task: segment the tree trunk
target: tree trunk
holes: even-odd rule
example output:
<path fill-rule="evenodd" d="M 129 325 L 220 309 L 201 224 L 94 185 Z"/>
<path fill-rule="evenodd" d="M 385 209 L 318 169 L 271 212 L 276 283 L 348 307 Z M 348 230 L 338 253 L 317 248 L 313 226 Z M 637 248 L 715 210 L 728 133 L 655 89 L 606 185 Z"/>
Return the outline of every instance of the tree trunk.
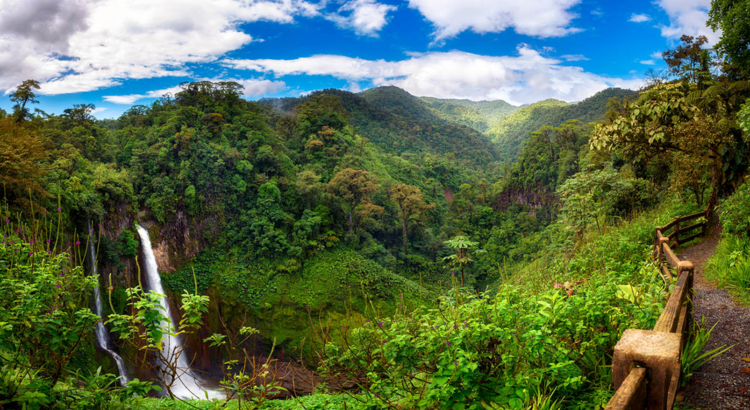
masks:
<path fill-rule="evenodd" d="M 406 256 L 407 252 L 407 231 L 406 216 L 402 218 L 403 246 L 404 253 Z"/>
<path fill-rule="evenodd" d="M 349 212 L 349 234 L 352 235 L 353 233 L 353 206 L 351 206 Z"/>
<path fill-rule="evenodd" d="M 464 269 L 462 265 L 461 270 L 461 286 L 464 287 L 464 281 L 465 283 L 464 276 Z"/>

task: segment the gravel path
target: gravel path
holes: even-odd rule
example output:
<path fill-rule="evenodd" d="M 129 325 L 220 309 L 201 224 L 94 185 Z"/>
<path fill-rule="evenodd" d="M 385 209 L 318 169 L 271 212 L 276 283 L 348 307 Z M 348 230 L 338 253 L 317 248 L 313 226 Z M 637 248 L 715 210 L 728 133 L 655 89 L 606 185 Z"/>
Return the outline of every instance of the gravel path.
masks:
<path fill-rule="evenodd" d="M 706 317 L 706 323 L 709 327 L 716 324 L 706 350 L 710 350 L 723 345 L 735 345 L 732 349 L 698 369 L 689 382 L 687 387 L 678 397 L 678 402 L 682 397 L 683 401 L 679 408 L 716 410 L 723 409 L 750 409 L 750 363 L 742 359 L 750 357 L 750 308 L 738 306 L 725 289 L 718 289 L 709 281 L 703 277 L 703 266 L 714 251 L 719 240 L 721 232 L 720 226 L 715 226 L 704 241 L 685 249 L 679 256 L 681 260 L 691 260 L 695 266 L 695 278 L 694 285 L 696 294 L 693 316 L 695 322 L 700 322 L 702 317 Z"/>

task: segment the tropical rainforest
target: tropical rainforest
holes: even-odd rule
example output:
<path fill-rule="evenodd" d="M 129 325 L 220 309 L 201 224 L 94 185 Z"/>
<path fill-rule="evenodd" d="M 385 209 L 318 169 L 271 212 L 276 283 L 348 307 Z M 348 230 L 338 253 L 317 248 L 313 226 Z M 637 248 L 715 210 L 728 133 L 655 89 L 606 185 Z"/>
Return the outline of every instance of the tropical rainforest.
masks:
<path fill-rule="evenodd" d="M 0 176 L 2 180 L 0 267 L 0 409 L 186 408 L 303 409 L 603 409 L 613 392 L 610 366 L 613 347 L 626 328 L 653 328 L 669 292 L 650 256 L 654 225 L 717 204 L 726 235 L 721 253 L 749 255 L 750 184 L 745 182 L 750 158 L 750 87 L 746 29 L 724 8 L 714 6 L 711 22 L 725 33 L 716 49 L 706 49 L 704 38 L 683 37 L 678 47 L 663 54 L 670 71 L 650 77 L 641 90 L 608 89 L 575 104 L 551 99 L 518 108 L 506 102 L 440 99 L 414 96 L 395 86 L 379 87 L 356 93 L 328 88 L 299 98 L 245 99 L 237 82 L 192 82 L 146 106 L 136 104 L 115 120 L 95 120 L 91 103 L 75 105 L 57 116 L 35 108 L 38 81 L 27 80 L 8 96 L 16 104 L 11 112 L 0 111 Z M 740 296 L 750 294 L 748 278 L 722 277 Z M 197 380 L 185 394 L 185 377 Z"/>

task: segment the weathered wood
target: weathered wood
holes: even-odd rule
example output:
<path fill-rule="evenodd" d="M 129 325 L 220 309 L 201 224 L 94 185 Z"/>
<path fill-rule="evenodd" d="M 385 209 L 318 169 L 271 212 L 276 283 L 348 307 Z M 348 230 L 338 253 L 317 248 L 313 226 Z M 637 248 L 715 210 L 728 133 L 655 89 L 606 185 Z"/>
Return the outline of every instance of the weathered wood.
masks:
<path fill-rule="evenodd" d="M 683 233 L 694 229 L 699 227 L 703 227 L 705 224 L 705 222 L 700 222 L 702 223 L 697 223 L 681 229 L 680 232 Z"/>
<path fill-rule="evenodd" d="M 615 347 L 612 364 L 613 380 L 615 389 L 619 390 L 628 376 L 632 368 L 637 364 L 648 369 L 648 384 L 646 404 L 643 408 L 665 410 L 669 397 L 669 393 L 675 383 L 675 375 L 679 376 L 680 368 L 680 350 L 681 335 L 674 333 L 633 329 L 629 329 L 624 332 L 622 337 Z"/>
<path fill-rule="evenodd" d="M 699 237 L 703 236 L 703 232 L 699 232 L 695 234 L 687 237 L 682 240 L 683 243 L 686 243 L 690 241 Z"/>
<path fill-rule="evenodd" d="M 612 374 L 616 392 L 608 404 L 606 409 L 671 409 L 675 400 L 680 374 L 680 358 L 688 337 L 691 317 L 690 306 L 693 295 L 694 266 L 692 262 L 679 260 L 669 243 L 673 238 L 676 246 L 706 233 L 708 223 L 702 222 L 680 229 L 680 223 L 708 215 L 710 206 L 706 211 L 682 217 L 677 217 L 667 225 L 655 227 L 654 256 L 661 262 L 660 269 L 665 282 L 669 283 L 675 279 L 669 266 L 676 270 L 676 283 L 665 308 L 652 331 L 633 329 L 627 329 L 615 348 L 612 365 Z M 701 227 L 701 231 L 682 240 L 679 235 Z M 672 227 L 672 234 L 663 234 Z"/>
<path fill-rule="evenodd" d="M 667 259 L 667 263 L 668 261 L 672 267 L 677 267 L 680 261 L 675 254 L 668 244 L 664 243 L 662 246 L 663 253 L 664 253 Z"/>
<path fill-rule="evenodd" d="M 681 355 L 683 351 L 685 343 L 687 339 L 685 333 L 687 329 L 687 326 L 689 319 L 688 305 L 684 304 L 681 309 L 677 326 L 676 332 L 683 335 L 680 347 Z"/>
<path fill-rule="evenodd" d="M 706 210 L 704 210 L 697 213 L 685 216 L 683 216 L 677 217 L 677 220 L 682 222 L 687 221 L 701 217 L 705 217 L 706 215 Z"/>
<path fill-rule="evenodd" d="M 609 410 L 642 410 L 645 406 L 647 394 L 647 368 L 633 368 L 625 380 L 608 403 L 606 409 Z"/>
<path fill-rule="evenodd" d="M 654 328 L 654 331 L 661 332 L 675 332 L 677 328 L 679 317 L 679 315 L 686 297 L 689 272 L 681 272 L 679 276 L 678 280 L 672 293 L 662 314 L 659 318 Z"/>
<path fill-rule="evenodd" d="M 663 232 L 665 232 L 675 224 L 677 223 L 677 218 L 669 223 L 663 226 L 662 226 L 660 230 Z"/>

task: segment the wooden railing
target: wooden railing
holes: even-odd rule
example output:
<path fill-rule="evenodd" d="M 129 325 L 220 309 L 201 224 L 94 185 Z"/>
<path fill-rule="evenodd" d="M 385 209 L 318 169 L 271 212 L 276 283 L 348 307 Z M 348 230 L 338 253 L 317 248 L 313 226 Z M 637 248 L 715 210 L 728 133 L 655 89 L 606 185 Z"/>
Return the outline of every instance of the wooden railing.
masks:
<path fill-rule="evenodd" d="M 660 263 L 660 269 L 665 281 L 670 285 L 674 282 L 674 287 L 666 305 L 653 330 L 627 329 L 615 348 L 612 367 L 614 386 L 617 391 L 607 405 L 608 410 L 672 409 L 680 377 L 680 361 L 687 335 L 693 291 L 693 281 L 694 267 L 692 262 L 679 260 L 673 249 L 706 233 L 711 206 L 697 214 L 674 218 L 668 225 L 655 228 L 654 256 Z M 682 228 L 681 224 L 704 217 L 705 220 Z M 698 228 L 702 230 L 685 236 Z"/>

